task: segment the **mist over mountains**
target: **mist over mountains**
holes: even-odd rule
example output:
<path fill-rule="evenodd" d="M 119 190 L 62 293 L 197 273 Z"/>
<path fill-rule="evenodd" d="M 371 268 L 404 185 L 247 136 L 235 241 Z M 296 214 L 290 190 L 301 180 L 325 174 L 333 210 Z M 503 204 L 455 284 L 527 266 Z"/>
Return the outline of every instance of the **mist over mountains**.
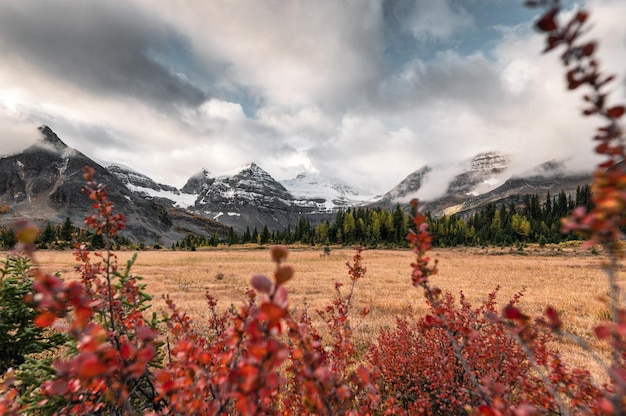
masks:
<path fill-rule="evenodd" d="M 114 163 L 104 167 L 80 152 L 67 146 L 48 126 L 41 126 L 39 140 L 20 153 L 0 158 L 0 205 L 9 207 L 9 212 L 0 215 L 0 223 L 7 223 L 17 218 L 27 218 L 40 223 L 47 221 L 59 223 L 69 216 L 76 224 L 81 224 L 90 204 L 80 191 L 84 183 L 80 168 L 88 164 L 96 169 L 95 179 L 107 185 L 109 197 L 128 219 L 126 235 L 131 239 L 148 244 L 158 243 L 168 245 L 188 234 L 210 236 L 216 233 L 223 237 L 231 226 L 238 234 L 249 228 L 280 230 L 296 225 L 303 217 L 315 225 L 325 220 L 333 220 L 337 210 L 360 206 L 393 208 L 398 204 L 405 207 L 412 198 L 421 198 L 425 209 L 436 215 L 469 213 L 489 203 L 511 202 L 522 203 L 522 196 L 530 193 L 542 195 L 575 192 L 577 186 L 591 183 L 590 173 L 573 173 L 566 171 L 563 161 L 549 161 L 521 174 L 514 175 L 511 168 L 513 156 L 494 151 L 482 153 L 456 166 L 422 165 L 383 195 L 374 196 L 350 186 L 338 178 L 328 178 L 317 172 L 304 172 L 290 180 L 278 181 L 254 162 L 224 172 L 212 173 L 203 167 L 180 188 L 157 182 L 130 167 Z"/>

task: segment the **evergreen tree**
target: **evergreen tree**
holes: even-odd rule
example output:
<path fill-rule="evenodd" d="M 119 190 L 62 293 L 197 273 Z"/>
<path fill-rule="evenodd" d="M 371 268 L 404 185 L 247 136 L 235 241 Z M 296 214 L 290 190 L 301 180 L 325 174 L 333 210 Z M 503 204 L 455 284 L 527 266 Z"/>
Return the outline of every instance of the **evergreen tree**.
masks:
<path fill-rule="evenodd" d="M 264 227 L 261 234 L 261 244 L 266 244 L 268 243 L 270 239 L 270 234 L 267 225 L 264 225 Z"/>
<path fill-rule="evenodd" d="M 75 231 L 75 228 L 70 218 L 68 216 L 62 225 L 59 235 L 60 240 L 67 242 L 71 242 L 73 238 L 72 235 Z"/>
<path fill-rule="evenodd" d="M 91 248 L 97 250 L 106 248 L 105 247 L 105 242 L 103 237 L 102 234 L 100 234 L 95 232 L 90 235 L 89 241 Z"/>
<path fill-rule="evenodd" d="M 56 239 L 56 232 L 54 228 L 51 224 L 50 222 L 47 222 L 46 226 L 41 233 L 41 234 L 39 238 L 40 243 L 46 247 L 49 245 L 47 244 L 53 243 Z"/>
<path fill-rule="evenodd" d="M 230 227 L 229 230 L 227 240 L 227 244 L 230 246 L 234 244 L 237 244 L 237 237 L 232 227 Z"/>
<path fill-rule="evenodd" d="M 242 237 L 242 243 L 249 243 L 252 239 L 250 231 L 249 226 L 247 226 L 245 231 Z"/>

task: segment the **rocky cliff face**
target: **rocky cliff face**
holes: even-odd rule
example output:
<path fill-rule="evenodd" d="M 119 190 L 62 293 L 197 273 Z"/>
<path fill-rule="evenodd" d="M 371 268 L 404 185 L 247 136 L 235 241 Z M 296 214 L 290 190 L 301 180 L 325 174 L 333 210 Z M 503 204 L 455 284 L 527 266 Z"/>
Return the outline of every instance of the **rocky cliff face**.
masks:
<path fill-rule="evenodd" d="M 481 185 L 489 186 L 490 182 L 499 175 L 506 171 L 509 166 L 511 161 L 509 156 L 495 152 L 488 152 L 479 154 L 472 159 L 468 170 L 456 176 L 449 184 L 446 195 L 467 195 L 474 194 Z"/>

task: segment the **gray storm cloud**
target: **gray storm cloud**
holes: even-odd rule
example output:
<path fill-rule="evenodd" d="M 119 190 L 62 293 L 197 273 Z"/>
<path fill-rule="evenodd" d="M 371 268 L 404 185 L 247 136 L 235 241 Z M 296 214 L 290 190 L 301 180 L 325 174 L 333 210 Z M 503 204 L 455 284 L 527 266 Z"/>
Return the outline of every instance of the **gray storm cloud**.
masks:
<path fill-rule="evenodd" d="M 197 105 L 206 99 L 205 93 L 175 73 L 156 59 L 159 53 L 167 54 L 168 46 L 176 34 L 162 23 L 148 20 L 127 2 L 94 1 L 90 0 L 76 2 L 63 0 L 54 2 L 33 0 L 26 2 L 11 1 L 0 3 L 0 46 L 5 58 L 27 62 L 48 75 L 70 81 L 82 88 L 98 94 L 122 97 L 135 97 L 139 100 L 147 100 L 158 106 L 172 104 Z"/>

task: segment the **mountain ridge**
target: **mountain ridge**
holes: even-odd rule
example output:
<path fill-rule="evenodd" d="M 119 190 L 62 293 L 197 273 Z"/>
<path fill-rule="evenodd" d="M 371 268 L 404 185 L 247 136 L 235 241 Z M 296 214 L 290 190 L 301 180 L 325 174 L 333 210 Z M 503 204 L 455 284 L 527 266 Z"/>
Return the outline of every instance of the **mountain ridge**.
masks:
<path fill-rule="evenodd" d="M 517 176 L 511 174 L 511 157 L 498 151 L 480 153 L 454 167 L 425 165 L 410 174 L 382 196 L 371 197 L 335 178 L 327 178 L 317 172 L 302 173 L 290 180 L 277 181 L 254 161 L 225 172 L 212 173 L 204 167 L 192 175 L 181 189 L 158 182 L 130 167 L 113 162 L 105 168 L 98 165 L 97 173 L 105 177 L 107 185 L 114 187 L 117 206 L 131 213 L 130 233 L 134 238 L 155 241 L 163 234 L 167 240 L 189 233 L 201 232 L 208 226 L 194 223 L 200 217 L 216 222 L 222 236 L 230 226 L 240 233 L 249 228 L 266 226 L 271 230 L 281 230 L 295 225 L 304 217 L 314 225 L 326 220 L 332 221 L 337 210 L 355 207 L 393 207 L 398 204 L 405 206 L 412 197 L 421 197 L 425 209 L 436 215 L 470 212 L 489 202 L 518 201 L 521 193 L 531 191 L 556 194 L 562 188 L 572 193 L 577 185 L 591 183 L 591 174 L 567 174 L 561 161 L 549 161 Z M 39 128 L 42 138 L 19 154 L 0 158 L 0 203 L 14 206 L 14 213 L 58 220 L 72 208 L 84 210 L 85 202 L 78 203 L 70 193 L 80 194 L 80 185 L 64 185 L 74 177 L 81 178 L 79 163 L 97 164 L 77 150 L 70 148 L 46 125 Z M 142 218 L 141 209 L 148 210 L 147 218 Z M 141 223 L 137 230 L 131 229 Z"/>

